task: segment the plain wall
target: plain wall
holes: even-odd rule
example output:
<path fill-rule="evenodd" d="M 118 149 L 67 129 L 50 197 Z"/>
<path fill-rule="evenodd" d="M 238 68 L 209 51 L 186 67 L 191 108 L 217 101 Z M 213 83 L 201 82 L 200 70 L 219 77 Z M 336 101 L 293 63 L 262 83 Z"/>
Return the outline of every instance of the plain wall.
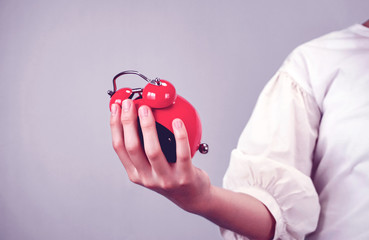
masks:
<path fill-rule="evenodd" d="M 130 182 L 111 145 L 107 89 L 112 89 L 112 77 L 118 72 L 129 69 L 137 70 L 150 77 L 160 77 L 174 83 L 178 93 L 191 102 L 199 112 L 203 126 L 203 142 L 210 144 L 210 152 L 206 155 L 196 154 L 192 162 L 209 174 L 214 185 L 220 186 L 228 163 L 231 150 L 236 146 L 238 138 L 250 115 L 261 90 L 292 50 L 300 44 L 323 34 L 368 20 L 369 1 L 352 0 L 300 1 L 291 0 L 269 1 L 209 1 L 191 1 L 110 0 L 106 1 L 88 0 L 61 1 L 39 0 L 0 0 L 0 236 L 0 240 L 47 239 L 59 240 L 102 239 L 221 239 L 218 227 L 202 218 L 183 211 L 163 197 Z M 118 86 L 139 87 L 144 85 L 144 81 L 138 78 L 131 81 L 119 80 Z"/>

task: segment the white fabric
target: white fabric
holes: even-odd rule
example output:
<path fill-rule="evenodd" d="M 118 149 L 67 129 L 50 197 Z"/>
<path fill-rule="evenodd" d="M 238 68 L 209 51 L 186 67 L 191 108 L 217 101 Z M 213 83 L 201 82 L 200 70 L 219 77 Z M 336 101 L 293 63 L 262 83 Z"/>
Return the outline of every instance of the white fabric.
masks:
<path fill-rule="evenodd" d="M 252 195 L 264 203 L 276 220 L 275 239 L 369 239 L 369 78 L 369 28 L 357 24 L 345 30 L 331 33 L 302 45 L 293 51 L 279 70 L 266 86 L 260 96 L 249 122 L 241 135 L 237 148 L 232 151 L 230 164 L 223 181 L 225 188 Z M 226 239 L 248 239 L 222 228 L 222 236 Z"/>

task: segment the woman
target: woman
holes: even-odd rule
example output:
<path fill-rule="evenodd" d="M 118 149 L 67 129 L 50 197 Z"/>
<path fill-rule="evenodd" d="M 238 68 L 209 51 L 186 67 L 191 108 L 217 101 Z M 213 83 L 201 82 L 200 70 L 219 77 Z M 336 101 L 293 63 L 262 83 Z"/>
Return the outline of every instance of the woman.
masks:
<path fill-rule="evenodd" d="M 241 136 L 237 147 L 232 153 L 230 164 L 224 179 L 224 189 L 212 185 L 206 173 L 192 165 L 186 130 L 180 118 L 173 121 L 173 127 L 177 145 L 177 162 L 169 165 L 160 149 L 154 120 L 150 107 L 142 106 L 137 110 L 131 99 L 124 100 L 121 109 L 118 103 L 112 105 L 111 116 L 111 129 L 114 148 L 124 166 L 131 181 L 160 193 L 187 211 L 203 216 L 221 227 L 225 239 L 305 239 L 369 239 L 369 231 L 366 226 L 366 216 L 369 216 L 369 151 L 366 143 L 369 132 L 369 73 L 368 69 L 369 57 L 369 20 L 363 24 L 356 24 L 347 29 L 329 34 L 302 45 L 293 51 L 279 70 L 263 90 L 250 120 Z M 139 117 L 145 145 L 142 149 L 137 130 L 137 114 Z"/>

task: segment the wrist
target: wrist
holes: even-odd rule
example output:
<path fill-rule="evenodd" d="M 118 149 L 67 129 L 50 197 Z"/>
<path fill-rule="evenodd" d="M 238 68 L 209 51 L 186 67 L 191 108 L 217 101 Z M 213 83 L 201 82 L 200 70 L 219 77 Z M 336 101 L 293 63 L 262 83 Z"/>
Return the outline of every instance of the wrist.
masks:
<path fill-rule="evenodd" d="M 195 204 L 195 206 L 193 209 L 189 210 L 189 212 L 202 216 L 206 218 L 211 215 L 211 214 L 214 210 L 216 207 L 216 203 L 217 187 L 213 185 L 210 184 L 208 189 L 207 192 L 202 195 L 201 199 L 198 200 L 198 204 Z"/>

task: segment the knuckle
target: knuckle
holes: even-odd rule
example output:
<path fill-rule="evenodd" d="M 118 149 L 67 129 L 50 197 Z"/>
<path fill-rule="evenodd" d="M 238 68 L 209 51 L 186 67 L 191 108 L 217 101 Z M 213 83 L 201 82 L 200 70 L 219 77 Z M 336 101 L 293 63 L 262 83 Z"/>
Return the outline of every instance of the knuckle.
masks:
<path fill-rule="evenodd" d="M 190 160 L 191 158 L 187 153 L 179 152 L 177 152 L 177 161 L 183 161 Z"/>
<path fill-rule="evenodd" d="M 140 124 L 142 129 L 147 130 L 156 129 L 155 121 L 154 118 L 150 117 L 146 117 L 144 118 L 140 117 Z"/>
<path fill-rule="evenodd" d="M 155 123 L 152 121 L 140 121 L 141 129 L 144 131 L 150 131 L 156 129 L 155 127 Z"/>
<path fill-rule="evenodd" d="M 151 160 L 154 161 L 160 158 L 162 154 L 161 149 L 157 148 L 153 149 L 151 148 L 147 148 L 149 149 L 145 149 L 146 156 Z"/>
<path fill-rule="evenodd" d="M 139 185 L 143 185 L 142 180 L 142 178 L 137 170 L 136 170 L 129 172 L 128 175 L 129 180 L 134 183 Z"/>
<path fill-rule="evenodd" d="M 124 114 L 121 116 L 120 122 L 121 120 L 121 124 L 126 125 L 132 124 L 134 123 L 132 122 L 136 120 L 131 117 L 131 116 Z"/>
<path fill-rule="evenodd" d="M 160 187 L 160 188 L 166 191 L 170 191 L 176 188 L 177 186 L 177 184 L 173 181 L 167 180 L 163 180 L 162 182 L 161 180 Z"/>
<path fill-rule="evenodd" d="M 147 188 L 150 189 L 155 189 L 157 188 L 157 184 L 151 179 L 147 178 L 143 178 L 142 181 L 142 185 Z"/>
<path fill-rule="evenodd" d="M 141 184 L 140 178 L 137 176 L 133 174 L 128 176 L 130 181 L 136 184 Z"/>
<path fill-rule="evenodd" d="M 176 153 L 177 161 L 179 161 L 186 162 L 191 161 L 191 151 L 188 146 L 188 148 L 186 149 L 182 149 L 177 151 Z"/>
<path fill-rule="evenodd" d="M 118 125 L 119 125 L 119 119 L 117 118 L 113 118 L 113 116 L 110 120 L 110 127 L 114 127 Z"/>
<path fill-rule="evenodd" d="M 131 141 L 130 142 L 130 143 L 126 145 L 126 150 L 129 155 L 133 155 L 139 151 L 140 151 L 141 147 L 139 143 L 136 140 L 135 142 Z"/>
<path fill-rule="evenodd" d="M 190 179 L 186 177 L 182 177 L 184 178 L 179 179 L 178 183 L 180 187 L 186 187 L 190 185 L 191 183 Z"/>
<path fill-rule="evenodd" d="M 183 141 L 187 140 L 187 136 L 186 132 L 182 131 L 180 131 L 176 133 L 176 137 L 177 141 Z"/>
<path fill-rule="evenodd" d="M 123 141 L 118 139 L 119 140 L 114 140 L 112 141 L 112 145 L 114 150 L 117 151 L 120 149 L 124 148 L 124 144 Z"/>

